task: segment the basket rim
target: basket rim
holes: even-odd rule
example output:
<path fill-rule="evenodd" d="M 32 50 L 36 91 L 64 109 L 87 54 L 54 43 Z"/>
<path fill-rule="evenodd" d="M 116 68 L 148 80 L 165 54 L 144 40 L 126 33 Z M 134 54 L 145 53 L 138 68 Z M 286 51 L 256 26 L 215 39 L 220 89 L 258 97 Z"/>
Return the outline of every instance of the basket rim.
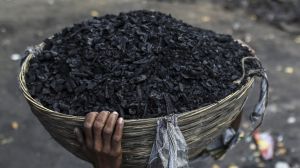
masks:
<path fill-rule="evenodd" d="M 34 106 L 36 108 L 42 109 L 43 113 L 46 113 L 54 117 L 56 117 L 68 120 L 73 120 L 84 121 L 85 117 L 86 116 L 78 116 L 61 113 L 50 109 L 46 107 L 32 97 L 27 88 L 25 79 L 25 75 L 27 71 L 27 67 L 29 64 L 30 59 L 31 59 L 35 56 L 31 53 L 29 53 L 25 59 L 21 66 L 21 69 L 18 76 L 19 86 L 21 89 L 23 94 L 27 101 L 30 101 Z M 216 106 L 237 95 L 245 90 L 250 88 L 254 82 L 254 77 L 247 77 L 247 82 L 234 92 L 219 100 L 214 103 L 209 104 L 192 110 L 177 114 L 179 118 L 185 115 L 189 115 L 193 113 L 195 111 L 203 111 L 208 110 Z M 133 119 L 125 119 L 123 120 L 127 123 L 133 123 L 137 121 L 140 122 L 152 122 L 164 117 L 166 116 L 162 116 L 160 117 L 149 118 Z M 255 51 L 254 50 L 242 41 L 240 40 L 236 40 L 237 42 L 253 51 Z M 45 44 L 44 42 L 40 44 L 35 46 L 35 48 L 42 48 Z M 252 55 L 256 56 L 255 54 Z"/>

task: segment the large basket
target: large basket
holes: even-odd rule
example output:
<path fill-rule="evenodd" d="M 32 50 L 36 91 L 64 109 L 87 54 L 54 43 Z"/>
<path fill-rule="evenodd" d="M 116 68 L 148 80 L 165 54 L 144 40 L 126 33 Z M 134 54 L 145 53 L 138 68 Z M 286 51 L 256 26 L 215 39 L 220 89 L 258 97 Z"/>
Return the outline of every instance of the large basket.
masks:
<path fill-rule="evenodd" d="M 216 103 L 205 106 L 195 110 L 179 114 L 178 117 L 178 124 L 184 136 L 189 149 L 188 151 L 189 159 L 193 159 L 200 155 L 210 142 L 224 131 L 236 118 L 241 112 L 249 91 L 255 79 L 251 78 L 239 89 Z M 22 91 L 30 106 L 32 111 L 55 140 L 69 151 L 75 155 L 82 159 L 87 160 L 80 148 L 73 131 L 75 127 L 83 127 L 84 117 L 63 114 L 49 109 L 45 107 L 36 100 L 32 98 L 26 86 L 25 75 L 28 69 L 29 60 L 33 58 L 33 54 L 29 54 L 22 64 L 19 76 L 19 83 Z M 155 137 L 156 130 L 157 118 L 149 118 L 147 119 L 137 119 L 125 120 L 122 144 L 123 152 L 123 167 L 146 167 Z M 43 47 L 42 43 L 39 47 Z"/>

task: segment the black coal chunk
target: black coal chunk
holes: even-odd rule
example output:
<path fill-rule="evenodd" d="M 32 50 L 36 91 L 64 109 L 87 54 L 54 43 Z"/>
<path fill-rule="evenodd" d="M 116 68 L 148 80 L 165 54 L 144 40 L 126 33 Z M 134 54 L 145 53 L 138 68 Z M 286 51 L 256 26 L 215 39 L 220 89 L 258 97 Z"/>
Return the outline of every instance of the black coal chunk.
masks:
<path fill-rule="evenodd" d="M 117 111 L 126 118 L 145 118 L 162 116 L 172 113 L 180 113 L 198 108 L 217 101 L 240 88 L 244 81 L 240 85 L 232 82 L 242 76 L 241 61 L 243 57 L 252 55 L 248 48 L 242 46 L 229 35 L 218 34 L 212 31 L 194 27 L 163 13 L 140 10 L 116 15 L 106 15 L 102 17 L 95 17 L 91 19 L 64 29 L 51 38 L 45 40 L 45 46 L 41 52 L 32 59 L 26 77 L 27 86 L 32 96 L 40 101 L 44 106 L 66 114 L 82 116 L 91 111 L 99 111 L 104 110 Z M 257 64 L 253 61 L 247 61 L 246 70 L 259 68 Z"/>

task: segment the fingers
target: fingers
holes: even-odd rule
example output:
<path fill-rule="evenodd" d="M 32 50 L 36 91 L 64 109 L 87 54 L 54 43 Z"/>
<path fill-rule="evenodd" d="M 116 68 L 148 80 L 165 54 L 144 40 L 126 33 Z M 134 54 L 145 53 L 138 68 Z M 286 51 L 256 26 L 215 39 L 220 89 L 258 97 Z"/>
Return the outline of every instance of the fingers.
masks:
<path fill-rule="evenodd" d="M 105 124 L 105 128 L 104 126 L 102 134 L 103 144 L 103 152 L 109 154 L 111 151 L 111 145 L 112 135 L 114 131 L 115 126 L 118 118 L 118 113 L 116 112 L 114 112 L 110 114 Z"/>
<path fill-rule="evenodd" d="M 93 125 L 96 118 L 98 114 L 97 112 L 91 112 L 87 114 L 85 118 L 84 125 L 84 132 L 86 147 L 89 149 L 93 149 L 93 144 L 94 146 L 93 139 Z"/>
<path fill-rule="evenodd" d="M 94 150 L 97 152 L 101 152 L 103 147 L 102 136 L 102 132 L 105 125 L 107 119 L 109 115 L 109 112 L 107 111 L 103 111 L 99 113 L 96 118 L 94 122 L 93 128 L 94 138 Z"/>
<path fill-rule="evenodd" d="M 107 111 L 103 111 L 99 113 L 95 112 L 87 113 L 84 123 L 84 127 L 83 132 L 77 128 L 74 129 L 74 133 L 75 133 L 78 141 L 84 149 L 84 150 L 98 153 L 107 154 L 111 156 L 121 156 L 122 152 L 121 147 L 121 141 L 123 132 L 124 122 L 124 118 L 118 118 L 119 114 L 116 112 L 110 113 Z"/>
<path fill-rule="evenodd" d="M 117 121 L 117 124 L 116 124 L 114 133 L 112 139 L 112 150 L 115 155 L 119 155 L 122 151 L 121 150 L 121 143 L 123 132 L 124 122 L 123 118 L 119 118 Z"/>

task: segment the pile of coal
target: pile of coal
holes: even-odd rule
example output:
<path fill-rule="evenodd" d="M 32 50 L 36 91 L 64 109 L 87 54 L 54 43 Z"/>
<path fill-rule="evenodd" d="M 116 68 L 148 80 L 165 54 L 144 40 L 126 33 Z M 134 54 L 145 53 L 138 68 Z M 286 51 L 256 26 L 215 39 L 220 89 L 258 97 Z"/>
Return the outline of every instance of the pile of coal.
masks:
<path fill-rule="evenodd" d="M 26 75 L 26 83 L 31 95 L 46 107 L 65 114 L 83 116 L 88 112 L 105 110 L 118 112 L 127 119 L 136 118 L 145 118 L 161 116 L 173 113 L 180 113 L 195 109 L 205 105 L 213 103 L 225 97 L 240 88 L 245 81 L 241 84 L 236 84 L 232 82 L 242 76 L 241 58 L 252 55 L 248 48 L 242 46 L 229 35 L 218 34 L 212 31 L 194 27 L 163 13 L 140 10 L 116 15 L 106 15 L 102 17 L 95 17 L 91 19 L 64 29 L 51 38 L 44 41 L 45 45 L 42 51 L 30 60 L 29 69 Z M 247 61 L 246 70 L 257 68 L 257 64 L 252 61 Z"/>

